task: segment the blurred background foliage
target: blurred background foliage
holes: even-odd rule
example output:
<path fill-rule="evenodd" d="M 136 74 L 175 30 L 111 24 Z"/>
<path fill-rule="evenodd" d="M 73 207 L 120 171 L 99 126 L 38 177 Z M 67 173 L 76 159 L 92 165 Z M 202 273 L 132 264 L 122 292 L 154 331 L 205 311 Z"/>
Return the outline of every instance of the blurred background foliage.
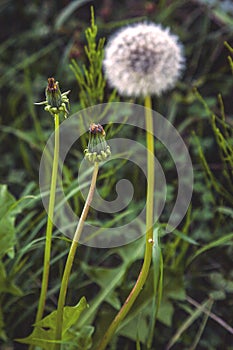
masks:
<path fill-rule="evenodd" d="M 173 123 L 187 144 L 192 158 L 194 170 L 194 193 L 188 213 L 174 234 L 165 235 L 163 227 L 175 202 L 177 185 L 174 165 L 158 143 L 156 151 L 165 170 L 168 184 L 167 204 L 158 226 L 162 251 L 164 258 L 164 292 L 156 326 L 152 323 L 154 310 L 153 267 L 148 281 L 134 307 L 120 328 L 109 349 L 195 349 L 233 349 L 232 309 L 233 277 L 233 208 L 233 180 L 232 95 L 233 80 L 230 64 L 232 52 L 224 43 L 232 44 L 233 32 L 233 6 L 231 1 L 209 0 L 186 1 L 182 0 L 139 1 L 135 0 L 24 1 L 2 0 L 0 4 L 0 87 L 1 91 L 0 128 L 1 159 L 0 166 L 1 181 L 0 194 L 0 348 L 5 349 L 27 349 L 24 345 L 15 342 L 14 338 L 26 336 L 30 333 L 35 314 L 41 277 L 46 214 L 41 203 L 38 184 L 38 172 L 41 156 L 46 142 L 53 129 L 53 120 L 43 109 L 32 104 L 44 99 L 44 91 L 48 77 L 54 76 L 60 83 L 62 91 L 70 90 L 71 114 L 86 106 L 109 101 L 124 101 L 106 86 L 99 65 L 96 69 L 102 80 L 101 93 L 95 94 L 95 85 L 90 99 L 86 99 L 82 86 L 83 64 L 89 70 L 91 66 L 85 51 L 87 41 L 85 32 L 90 23 L 90 5 L 94 6 L 98 31 L 96 40 L 106 38 L 118 28 L 129 23 L 149 20 L 170 27 L 179 37 L 185 48 L 187 69 L 176 88 L 154 101 L 154 108 Z M 67 304 L 74 305 L 84 294 L 91 305 L 78 327 L 94 325 L 95 330 L 83 327 L 87 341 L 86 349 L 93 346 L 128 294 L 140 268 L 144 245 L 140 240 L 130 245 L 109 251 L 81 246 L 79 250 L 71 279 Z M 128 210 L 137 212 L 141 207 L 145 193 L 145 182 L 140 169 L 119 162 L 117 172 L 115 163 L 108 162 L 101 173 L 97 185 L 103 198 L 111 200 L 115 193 L 115 185 L 121 178 L 129 178 L 134 185 L 135 199 Z M 55 229 L 52 255 L 50 288 L 48 297 L 47 312 L 55 308 L 63 266 L 69 245 Z M 74 193 L 70 203 L 78 214 L 83 204 L 77 185 L 78 165 L 82 158 L 82 146 L 86 141 L 86 135 L 76 149 L 72 148 L 64 172 L 64 188 L 67 194 Z M 116 131 L 121 136 L 130 133 L 135 137 L 134 131 L 122 128 Z M 108 219 L 91 212 L 91 219 L 98 222 Z M 118 224 L 124 222 L 124 214 L 117 217 Z M 137 139 L 142 139 L 144 135 L 136 134 Z M 100 52 L 104 43 L 100 41 Z"/>

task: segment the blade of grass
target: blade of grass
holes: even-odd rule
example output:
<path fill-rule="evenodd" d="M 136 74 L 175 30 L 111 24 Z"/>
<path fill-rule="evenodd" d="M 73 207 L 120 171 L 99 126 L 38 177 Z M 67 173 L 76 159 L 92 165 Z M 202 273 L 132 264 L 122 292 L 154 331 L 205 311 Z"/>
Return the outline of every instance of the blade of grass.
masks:
<path fill-rule="evenodd" d="M 195 350 L 198 344 L 203 333 L 207 322 L 210 314 L 210 311 L 212 307 L 214 301 L 212 299 L 212 304 L 211 302 L 208 309 L 205 313 L 203 317 L 203 320 L 196 335 L 196 337 L 193 344 L 189 349 L 190 350 Z"/>
<path fill-rule="evenodd" d="M 225 329 L 231 334 L 233 334 L 233 328 L 223 320 L 219 317 L 213 313 L 212 312 L 208 312 L 208 310 L 204 310 L 204 313 L 208 313 L 210 318 L 212 319 L 220 325 Z M 201 305 L 198 303 L 190 297 L 188 295 L 186 298 L 188 302 L 196 307 L 198 307 Z"/>
<path fill-rule="evenodd" d="M 210 249 L 218 247 L 228 243 L 229 242 L 233 239 L 233 233 L 231 233 L 218 239 L 210 243 L 199 249 L 192 255 L 191 256 L 187 261 L 186 267 L 198 256 L 203 253 Z M 233 242 L 232 243 L 233 245 Z"/>
<path fill-rule="evenodd" d="M 170 350 L 177 342 L 185 331 L 197 320 L 207 307 L 208 309 L 212 303 L 212 300 L 208 299 L 208 300 L 203 302 L 190 316 L 186 319 L 176 332 L 169 342 L 166 348 L 166 350 Z"/>

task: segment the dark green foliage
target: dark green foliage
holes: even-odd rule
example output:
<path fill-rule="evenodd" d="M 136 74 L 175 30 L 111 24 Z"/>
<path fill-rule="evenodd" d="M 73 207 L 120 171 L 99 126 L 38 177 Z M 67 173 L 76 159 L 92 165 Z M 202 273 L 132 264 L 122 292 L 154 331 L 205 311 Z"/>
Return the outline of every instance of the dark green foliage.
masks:
<path fill-rule="evenodd" d="M 57 311 L 53 311 L 52 313 L 48 315 L 40 321 L 35 324 L 35 327 L 31 335 L 23 339 L 19 339 L 16 341 L 28 344 L 36 345 L 44 349 L 49 348 L 53 342 L 55 330 L 56 320 L 56 315 Z M 83 342 L 83 336 L 76 334 L 70 332 L 70 327 L 76 324 L 80 316 L 84 309 L 88 306 L 84 297 L 78 302 L 78 304 L 72 307 L 65 307 L 64 311 L 63 326 L 63 340 L 65 344 L 73 343 L 78 341 L 79 342 Z M 82 349 L 87 349 L 88 347 L 86 346 Z"/>
<path fill-rule="evenodd" d="M 194 189 L 192 201 L 186 216 L 178 228 L 170 235 L 165 234 L 164 228 L 176 198 L 177 183 L 175 166 L 161 144 L 157 143 L 156 152 L 166 173 L 167 187 L 167 203 L 154 233 L 159 234 L 149 278 L 133 308 L 120 327 L 110 346 L 110 350 L 125 349 L 231 349 L 233 342 L 232 316 L 233 250 L 233 141 L 232 106 L 233 70 L 231 41 L 233 37 L 232 5 L 230 1 L 121 1 L 95 1 L 95 17 L 88 1 L 59 2 L 55 1 L 29 2 L 4 1 L 0 6 L 1 25 L 0 68 L 1 110 L 0 115 L 1 173 L 0 202 L 0 348 L 27 349 L 15 338 L 26 338 L 31 333 L 38 300 L 41 277 L 46 217 L 39 194 L 38 179 L 39 162 L 46 142 L 53 129 L 53 119 L 40 107 L 35 107 L 33 103 L 43 100 L 48 77 L 54 76 L 59 82 L 62 92 L 70 89 L 71 113 L 102 102 L 124 100 L 106 86 L 102 69 L 103 49 L 108 36 L 123 25 L 147 19 L 172 28 L 184 44 L 187 67 L 184 76 L 175 89 L 154 102 L 156 109 L 173 123 L 189 147 L 194 167 Z M 93 349 L 133 286 L 141 266 L 144 243 L 142 239 L 125 246 L 108 251 L 83 246 L 79 247 L 70 282 L 66 310 L 72 310 L 84 294 L 89 305 L 71 316 L 65 349 Z M 119 225 L 132 217 L 142 207 L 146 182 L 140 170 L 124 162 L 111 161 L 101 169 L 97 185 L 101 195 L 112 200 L 115 194 L 115 186 L 119 179 L 128 178 L 134 184 L 135 200 L 126 211 L 114 217 L 90 211 L 89 220 L 106 226 Z M 74 211 L 80 214 L 83 204 L 81 186 L 88 187 L 85 174 L 80 174 L 80 183 L 77 179 L 78 167 L 83 158 L 83 150 L 87 145 L 87 134 L 71 150 L 63 170 L 63 188 Z M 50 283 L 46 309 L 47 321 L 54 313 L 65 259 L 70 243 L 54 228 Z M 145 136 L 129 127 L 111 125 L 105 129 L 106 134 L 132 138 L 145 144 Z M 47 323 L 34 329 L 49 334 L 54 327 Z"/>

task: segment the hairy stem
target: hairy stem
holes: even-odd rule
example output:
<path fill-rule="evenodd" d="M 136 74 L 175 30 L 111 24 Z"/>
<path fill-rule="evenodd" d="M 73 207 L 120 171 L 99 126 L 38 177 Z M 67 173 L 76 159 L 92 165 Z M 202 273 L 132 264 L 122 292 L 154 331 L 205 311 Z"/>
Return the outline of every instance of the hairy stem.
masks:
<path fill-rule="evenodd" d="M 153 224 L 154 198 L 153 200 L 154 192 L 154 147 L 153 124 L 153 117 L 151 107 L 151 99 L 149 95 L 145 99 L 145 113 L 147 136 L 147 177 L 148 175 L 147 184 L 147 191 L 146 214 L 146 244 L 143 264 L 137 280 L 127 299 L 114 319 L 104 335 L 102 340 L 100 344 L 97 349 L 100 350 L 104 350 L 110 341 L 113 336 L 119 325 L 123 320 L 126 316 L 133 305 L 136 299 L 140 292 L 143 287 L 148 275 L 152 257 L 153 239 Z"/>
<path fill-rule="evenodd" d="M 57 313 L 56 323 L 55 336 L 55 341 L 62 341 L 63 314 L 64 308 L 67 291 L 69 279 L 74 259 L 79 240 L 82 232 L 83 228 L 89 209 L 91 203 L 93 198 L 94 191 L 95 189 L 99 166 L 97 162 L 94 164 L 94 168 L 92 178 L 89 191 L 82 213 L 74 235 L 68 256 L 63 274 L 60 290 L 58 302 Z M 57 343 L 54 346 L 54 350 L 60 350 L 61 344 Z"/>

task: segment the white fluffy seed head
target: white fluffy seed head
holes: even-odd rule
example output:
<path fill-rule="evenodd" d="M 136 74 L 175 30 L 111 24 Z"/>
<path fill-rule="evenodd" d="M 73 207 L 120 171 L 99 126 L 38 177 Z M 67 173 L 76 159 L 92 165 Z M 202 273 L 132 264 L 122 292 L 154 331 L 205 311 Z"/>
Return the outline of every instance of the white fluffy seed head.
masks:
<path fill-rule="evenodd" d="M 164 91 L 174 86 L 184 67 L 184 59 L 182 46 L 178 41 L 178 37 L 170 33 L 168 29 L 164 29 L 160 26 L 152 23 L 141 23 L 129 26 L 119 31 L 110 39 L 105 51 L 104 68 L 106 77 L 110 85 L 118 90 L 121 95 L 132 96 L 160 95 Z"/>

